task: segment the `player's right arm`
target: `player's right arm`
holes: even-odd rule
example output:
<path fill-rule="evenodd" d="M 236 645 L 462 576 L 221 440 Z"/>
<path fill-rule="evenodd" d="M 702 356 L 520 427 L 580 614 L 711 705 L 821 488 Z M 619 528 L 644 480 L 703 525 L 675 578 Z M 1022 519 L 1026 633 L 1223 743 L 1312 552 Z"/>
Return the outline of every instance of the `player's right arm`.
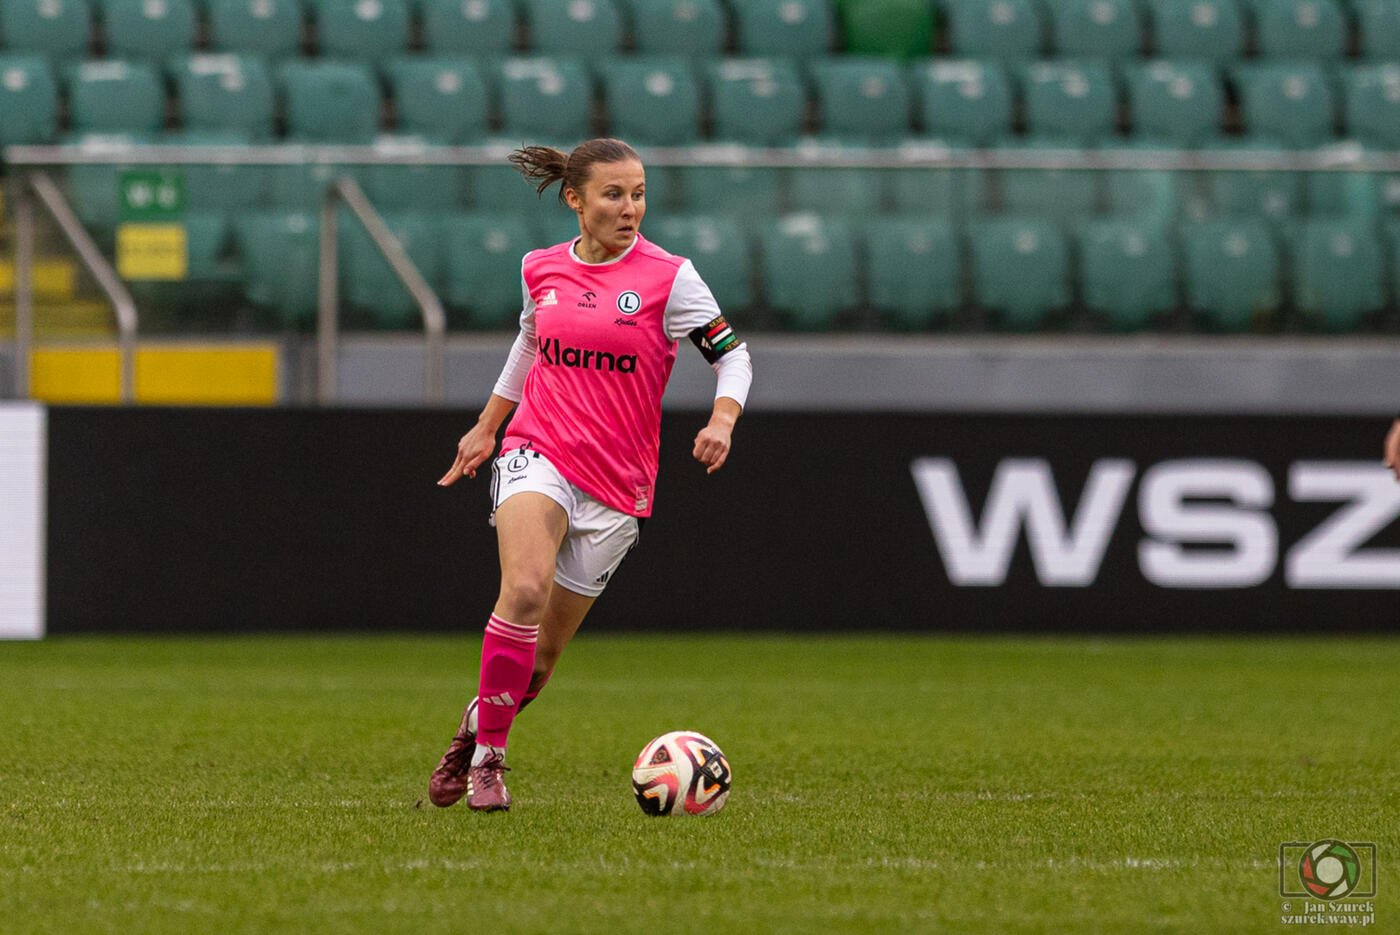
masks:
<path fill-rule="evenodd" d="M 1384 464 L 1395 473 L 1397 480 L 1400 480 L 1400 417 L 1396 417 L 1384 441 Z"/>

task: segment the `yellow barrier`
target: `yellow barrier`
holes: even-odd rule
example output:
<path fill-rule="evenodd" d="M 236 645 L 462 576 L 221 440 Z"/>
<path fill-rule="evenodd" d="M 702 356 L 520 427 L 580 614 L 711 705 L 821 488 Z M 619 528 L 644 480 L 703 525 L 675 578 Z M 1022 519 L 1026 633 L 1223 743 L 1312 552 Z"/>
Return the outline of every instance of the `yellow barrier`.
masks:
<path fill-rule="evenodd" d="M 238 344 L 167 344 L 138 347 L 135 364 L 135 398 L 138 403 L 172 405 L 273 405 L 279 400 L 279 355 L 275 343 L 242 343 Z M 55 347 L 36 347 L 30 358 L 30 396 L 49 403 L 92 404 L 120 402 L 120 362 L 118 350 L 112 346 Z"/>

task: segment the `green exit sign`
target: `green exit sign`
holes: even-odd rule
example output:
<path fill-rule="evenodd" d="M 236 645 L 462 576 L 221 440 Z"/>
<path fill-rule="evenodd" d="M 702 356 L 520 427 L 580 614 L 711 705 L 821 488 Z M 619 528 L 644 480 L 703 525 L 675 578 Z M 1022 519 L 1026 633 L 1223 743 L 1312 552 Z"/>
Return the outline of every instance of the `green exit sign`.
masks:
<path fill-rule="evenodd" d="M 183 172 L 177 169 L 131 169 L 122 171 L 119 176 L 119 219 L 123 222 L 177 222 L 183 219 L 185 200 Z"/>

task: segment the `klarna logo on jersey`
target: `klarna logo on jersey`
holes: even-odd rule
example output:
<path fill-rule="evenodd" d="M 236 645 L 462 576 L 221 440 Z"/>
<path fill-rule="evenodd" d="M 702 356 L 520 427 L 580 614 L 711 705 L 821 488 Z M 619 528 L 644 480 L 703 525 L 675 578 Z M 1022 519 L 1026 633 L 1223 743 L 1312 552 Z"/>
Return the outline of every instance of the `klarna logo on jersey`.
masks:
<path fill-rule="evenodd" d="M 609 372 L 633 373 L 636 369 L 637 361 L 636 355 L 615 355 L 609 352 L 561 345 L 557 338 L 543 338 L 539 343 L 538 356 L 542 363 L 571 368 L 591 369 Z"/>

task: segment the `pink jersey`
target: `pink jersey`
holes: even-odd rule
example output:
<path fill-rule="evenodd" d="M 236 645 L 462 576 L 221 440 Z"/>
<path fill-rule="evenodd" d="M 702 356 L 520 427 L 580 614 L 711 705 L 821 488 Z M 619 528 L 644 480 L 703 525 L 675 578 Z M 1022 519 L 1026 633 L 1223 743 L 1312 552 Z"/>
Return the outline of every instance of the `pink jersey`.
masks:
<path fill-rule="evenodd" d="M 672 293 L 683 267 L 688 281 L 700 282 L 689 263 L 638 237 L 626 254 L 613 263 L 589 264 L 578 260 L 568 242 L 528 253 L 521 264 L 526 307 L 522 320 L 522 332 L 532 316 L 536 355 L 525 379 L 519 404 L 507 428 L 503 450 L 529 445 L 549 458 L 569 481 L 609 507 L 637 516 L 650 516 L 658 462 L 662 398 L 677 354 L 676 338 L 720 316 L 709 289 L 677 290 L 697 296 L 677 310 Z"/>

